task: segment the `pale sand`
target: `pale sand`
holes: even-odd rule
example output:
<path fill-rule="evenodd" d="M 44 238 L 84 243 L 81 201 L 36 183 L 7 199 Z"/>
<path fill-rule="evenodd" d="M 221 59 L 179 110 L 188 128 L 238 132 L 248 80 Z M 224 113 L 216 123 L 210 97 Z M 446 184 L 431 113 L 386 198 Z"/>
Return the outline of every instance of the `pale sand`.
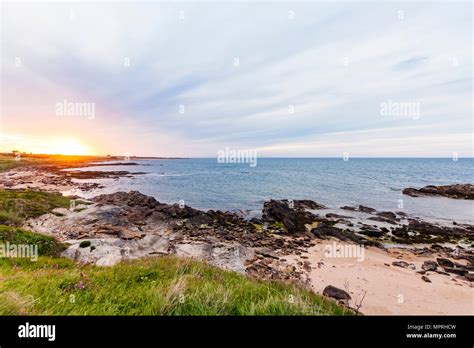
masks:
<path fill-rule="evenodd" d="M 408 251 L 398 249 L 387 252 L 376 248 L 365 248 L 363 261 L 358 262 L 356 258 L 329 258 L 325 256 L 325 246 L 333 241 L 324 241 L 310 249 L 306 255 L 311 263 L 310 279 L 313 290 L 320 294 L 328 284 L 348 291 L 353 299 L 348 304 L 354 308 L 360 301 L 365 291 L 367 291 L 360 310 L 363 314 L 384 315 L 474 315 L 474 289 L 471 284 L 455 275 L 444 275 L 433 272 L 425 273 L 432 283 L 425 282 L 417 272 L 425 260 L 434 260 L 436 256 L 428 258 L 415 255 Z M 402 260 L 416 265 L 416 270 L 406 269 L 392 265 L 392 261 Z M 287 260 L 292 263 L 302 260 L 297 256 L 287 256 Z M 338 241 L 337 245 L 347 245 Z M 324 265 L 317 266 L 322 261 Z M 387 267 L 384 263 L 391 264 Z"/>

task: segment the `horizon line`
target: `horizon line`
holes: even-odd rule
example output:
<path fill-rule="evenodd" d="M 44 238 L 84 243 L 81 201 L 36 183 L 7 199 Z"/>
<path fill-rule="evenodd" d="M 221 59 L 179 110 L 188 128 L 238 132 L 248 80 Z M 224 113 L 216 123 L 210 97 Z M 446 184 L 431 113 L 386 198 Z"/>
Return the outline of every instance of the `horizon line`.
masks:
<path fill-rule="evenodd" d="M 398 159 L 453 159 L 453 156 L 348 156 L 348 159 L 391 159 L 389 158 Z M 173 156 L 153 155 L 149 156 L 145 155 L 129 155 L 129 158 L 142 159 L 212 159 L 219 156 L 187 156 L 183 157 L 179 156 Z M 124 155 L 93 155 L 71 154 L 57 154 L 35 153 L 17 152 L 22 155 L 31 156 L 53 156 L 76 157 L 89 157 L 112 158 L 124 158 Z M 258 156 L 259 159 L 340 159 L 344 156 L 270 156 L 260 157 Z M 474 155 L 469 156 L 458 156 L 457 159 L 474 159 Z M 12 152 L 4 152 L 0 155 L 14 156 Z"/>

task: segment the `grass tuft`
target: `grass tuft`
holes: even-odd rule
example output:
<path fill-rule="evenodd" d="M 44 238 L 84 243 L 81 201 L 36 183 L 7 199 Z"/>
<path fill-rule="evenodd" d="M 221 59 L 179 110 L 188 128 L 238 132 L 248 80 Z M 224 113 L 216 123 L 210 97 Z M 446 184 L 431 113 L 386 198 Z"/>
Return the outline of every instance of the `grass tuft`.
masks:
<path fill-rule="evenodd" d="M 23 245 L 37 245 L 38 249 L 38 254 L 46 256 L 58 257 L 63 250 L 65 250 L 66 246 L 65 244 L 59 242 L 53 237 L 37 233 L 34 233 L 20 228 L 9 226 L 0 225 L 0 243 L 5 244 L 3 243 L 9 242 L 10 244 Z"/>
<path fill-rule="evenodd" d="M 59 193 L 44 192 L 28 190 L 0 190 L 0 224 L 11 225 L 20 225 L 25 219 L 38 217 L 56 208 L 69 208 L 70 204 L 70 198 L 63 196 Z"/>

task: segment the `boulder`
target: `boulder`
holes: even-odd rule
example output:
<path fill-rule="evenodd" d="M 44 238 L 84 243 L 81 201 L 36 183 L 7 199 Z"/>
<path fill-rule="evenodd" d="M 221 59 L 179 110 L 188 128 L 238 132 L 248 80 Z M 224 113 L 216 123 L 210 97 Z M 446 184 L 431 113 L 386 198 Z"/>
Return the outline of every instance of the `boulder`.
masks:
<path fill-rule="evenodd" d="M 451 260 L 444 258 L 437 258 L 437 261 L 440 266 L 444 268 L 454 268 L 455 266 L 454 262 L 451 261 Z"/>
<path fill-rule="evenodd" d="M 364 226 L 359 233 L 366 235 L 370 237 L 380 237 L 384 235 L 384 232 L 375 228 L 371 227 L 366 227 Z"/>
<path fill-rule="evenodd" d="M 421 266 L 424 271 L 436 271 L 438 266 L 437 262 L 433 261 L 429 260 L 431 261 L 425 261 L 422 266 Z"/>
<path fill-rule="evenodd" d="M 330 297 L 338 300 L 347 301 L 351 299 L 351 296 L 345 291 L 336 287 L 329 285 L 324 288 L 323 293 L 324 296 Z"/>
<path fill-rule="evenodd" d="M 297 209 L 290 208 L 287 201 L 270 200 L 264 203 L 262 218 L 265 222 L 276 223 L 281 222 L 285 226 L 289 233 L 302 233 L 306 232 L 305 224 L 310 224 L 318 218 L 314 214 Z"/>
<path fill-rule="evenodd" d="M 359 205 L 358 210 L 362 212 L 371 214 L 377 211 L 376 210 L 376 209 L 369 207 L 361 205 Z"/>

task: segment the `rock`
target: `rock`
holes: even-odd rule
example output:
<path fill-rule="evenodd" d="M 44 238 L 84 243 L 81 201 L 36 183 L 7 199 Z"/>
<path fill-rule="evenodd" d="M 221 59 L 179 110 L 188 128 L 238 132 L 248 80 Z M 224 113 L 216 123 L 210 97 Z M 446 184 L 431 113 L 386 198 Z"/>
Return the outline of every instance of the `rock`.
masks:
<path fill-rule="evenodd" d="M 431 280 L 426 276 L 424 275 L 420 278 L 423 280 L 426 282 L 432 283 L 431 282 Z"/>
<path fill-rule="evenodd" d="M 437 258 L 437 261 L 440 266 L 444 268 L 448 267 L 449 268 L 454 268 L 455 266 L 454 262 L 450 261 L 449 259 L 443 258 Z"/>
<path fill-rule="evenodd" d="M 464 275 L 468 274 L 468 270 L 459 268 L 443 267 L 445 272 L 446 272 L 459 275 L 462 276 L 466 276 Z"/>
<path fill-rule="evenodd" d="M 324 288 L 323 293 L 324 296 L 330 297 L 338 300 L 347 301 L 351 299 L 351 297 L 347 292 L 343 290 L 330 285 Z"/>
<path fill-rule="evenodd" d="M 465 274 L 464 275 L 464 279 L 465 277 L 468 281 L 473 282 L 474 280 L 474 273 L 467 273 Z"/>
<path fill-rule="evenodd" d="M 409 218 L 408 225 L 403 225 L 397 228 L 392 231 L 393 237 L 393 241 L 397 243 L 407 244 L 418 243 L 427 243 L 432 244 L 449 242 L 453 243 L 465 238 L 469 239 L 472 238 L 472 232 L 469 228 L 456 226 L 454 227 L 450 227 L 442 225 L 437 225 L 423 221 Z"/>
<path fill-rule="evenodd" d="M 326 213 L 326 218 L 331 219 L 342 219 L 351 218 L 348 216 L 346 216 L 333 213 L 328 213 L 327 215 Z"/>
<path fill-rule="evenodd" d="M 340 207 L 340 209 L 352 211 L 356 211 L 357 209 L 355 207 L 347 206 L 344 206 Z"/>
<path fill-rule="evenodd" d="M 381 222 L 383 222 L 392 224 L 396 224 L 396 222 L 392 220 L 390 220 L 380 216 L 371 216 L 373 217 L 369 217 L 368 220 L 376 221 Z"/>
<path fill-rule="evenodd" d="M 263 220 L 255 217 L 253 217 L 249 222 L 253 224 L 255 224 L 259 225 L 263 224 Z"/>
<path fill-rule="evenodd" d="M 358 209 L 359 211 L 371 214 L 377 211 L 376 210 L 376 209 L 369 207 L 361 205 L 359 205 Z"/>
<path fill-rule="evenodd" d="M 120 255 L 112 254 L 108 255 L 107 255 L 97 260 L 95 263 L 98 266 L 112 266 L 120 262 L 122 259 Z"/>
<path fill-rule="evenodd" d="M 436 271 L 438 266 L 438 264 L 434 261 L 425 261 L 422 266 L 421 266 L 423 270 L 428 271 Z"/>
<path fill-rule="evenodd" d="M 341 240 L 345 240 L 346 238 L 342 235 L 342 230 L 331 225 L 323 222 L 317 225 L 317 227 L 312 229 L 311 232 L 312 233 L 318 238 L 325 239 L 328 237 L 335 237 Z"/>
<path fill-rule="evenodd" d="M 415 266 L 414 264 L 410 264 L 404 261 L 395 261 L 391 263 L 393 264 L 391 265 L 396 266 L 403 268 L 409 268 L 413 270 L 417 268 Z"/>
<path fill-rule="evenodd" d="M 449 276 L 450 274 L 446 272 L 438 270 L 437 269 L 436 273 Z"/>
<path fill-rule="evenodd" d="M 128 206 L 138 206 L 142 208 L 154 208 L 161 204 L 151 196 L 147 196 L 137 191 L 131 191 L 129 192 L 118 192 L 111 194 L 105 194 L 97 196 L 92 200 L 98 203 L 114 205 L 121 206 L 127 205 Z"/>
<path fill-rule="evenodd" d="M 474 199 L 474 185 L 470 184 L 456 184 L 454 185 L 437 186 L 431 185 L 427 186 L 420 189 L 410 188 L 405 188 L 402 193 L 413 197 L 428 196 L 440 196 L 457 199 L 467 199 L 471 200 Z"/>
<path fill-rule="evenodd" d="M 385 233 L 380 230 L 370 227 L 366 227 L 364 226 L 359 233 L 366 235 L 370 237 L 380 237 L 384 235 L 384 234 Z"/>
<path fill-rule="evenodd" d="M 327 207 L 323 205 L 318 203 L 311 200 L 294 200 L 293 203 L 294 203 L 294 207 L 298 209 L 307 209 L 316 210 L 323 209 L 327 209 Z"/>
<path fill-rule="evenodd" d="M 397 217 L 396 216 L 393 212 L 385 211 L 384 212 L 380 212 L 376 213 L 377 216 L 382 217 L 388 220 L 396 220 Z"/>
<path fill-rule="evenodd" d="M 313 213 L 290 208 L 287 201 L 281 201 L 271 200 L 264 203 L 262 218 L 264 221 L 272 223 L 283 223 L 289 233 L 302 233 L 306 232 L 305 224 L 310 224 L 318 219 Z"/>

